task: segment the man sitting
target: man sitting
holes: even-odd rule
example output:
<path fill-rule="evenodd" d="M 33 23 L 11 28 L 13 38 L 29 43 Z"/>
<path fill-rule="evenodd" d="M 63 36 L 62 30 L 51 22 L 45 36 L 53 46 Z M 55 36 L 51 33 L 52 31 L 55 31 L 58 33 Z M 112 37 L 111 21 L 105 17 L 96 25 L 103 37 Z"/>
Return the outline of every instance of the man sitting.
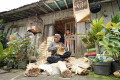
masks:
<path fill-rule="evenodd" d="M 54 38 L 54 42 L 52 42 L 48 48 L 48 52 L 49 51 L 52 53 L 50 57 L 47 58 L 47 61 L 50 63 L 56 63 L 61 60 L 61 61 L 69 57 L 70 57 L 71 53 L 72 52 L 67 51 L 67 48 L 65 48 L 63 43 L 61 42 L 59 42 L 61 37 L 59 34 L 55 34 Z M 61 47 L 65 49 L 65 53 L 62 55 L 57 55 L 57 51 L 60 46 L 63 46 Z"/>

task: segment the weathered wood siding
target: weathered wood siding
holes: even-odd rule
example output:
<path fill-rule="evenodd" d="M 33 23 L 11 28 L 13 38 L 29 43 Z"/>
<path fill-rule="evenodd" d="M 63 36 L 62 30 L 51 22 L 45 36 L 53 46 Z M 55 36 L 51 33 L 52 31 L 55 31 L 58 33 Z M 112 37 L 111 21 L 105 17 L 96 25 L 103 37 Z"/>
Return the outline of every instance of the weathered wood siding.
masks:
<path fill-rule="evenodd" d="M 116 0 L 112 2 L 110 2 L 102 3 L 102 7 L 101 11 L 96 14 L 91 13 L 91 18 L 90 16 L 91 20 L 90 22 L 87 22 L 77 23 L 77 28 L 76 32 L 79 33 L 84 33 L 82 34 L 87 33 L 88 33 L 90 28 L 90 24 L 93 19 L 99 18 L 97 19 L 100 19 L 103 15 L 104 19 L 104 22 L 107 23 L 111 21 L 111 20 L 115 15 L 117 13 L 120 11 L 120 0 Z M 77 39 L 78 39 L 77 42 L 77 51 L 76 55 L 79 56 L 83 56 L 86 50 L 85 49 L 81 40 L 80 36 L 78 36 Z"/>
<path fill-rule="evenodd" d="M 73 9 L 66 9 L 68 10 L 64 10 L 53 13 L 51 13 L 44 15 L 40 16 L 40 17 L 43 21 L 45 25 L 51 24 L 55 24 L 56 19 L 57 20 L 60 20 L 72 18 L 74 17 L 73 13 Z"/>
<path fill-rule="evenodd" d="M 31 39 L 32 43 L 33 43 L 37 45 L 39 45 L 45 38 L 49 36 L 53 36 L 54 34 L 54 25 L 56 20 L 61 20 L 69 18 L 73 18 L 74 16 L 73 17 L 73 13 L 72 9 L 67 9 L 69 10 L 64 10 L 52 13 L 46 14 L 47 15 L 43 15 L 37 16 L 43 20 L 43 26 L 45 27 L 42 27 L 42 32 L 40 33 L 35 34 L 37 35 L 32 35 L 32 41 Z M 7 36 L 7 38 L 12 34 L 16 32 L 18 32 L 19 35 L 23 37 L 24 37 L 26 32 L 27 32 L 27 28 L 29 25 L 28 18 L 26 19 L 20 20 L 12 22 L 6 23 L 5 26 L 4 32 L 8 33 Z"/>
<path fill-rule="evenodd" d="M 32 37 L 32 42 L 38 45 L 43 41 L 45 37 L 54 35 L 54 25 L 56 20 L 60 20 L 72 18 L 74 17 L 73 13 L 73 9 L 66 9 L 68 10 L 64 10 L 56 12 L 50 13 L 45 15 L 41 15 L 39 16 L 43 21 L 44 28 L 43 26 L 42 31 L 42 33 L 39 33 L 34 36 L 35 35 L 32 35 L 33 39 Z M 110 22 L 113 17 L 116 13 L 120 11 L 120 0 L 117 0 L 113 2 L 102 3 L 102 10 L 96 14 L 92 14 L 91 12 L 91 20 L 98 18 L 99 19 L 103 16 L 105 20 L 105 23 Z M 5 24 L 6 25 L 5 28 L 4 32 L 8 32 L 8 33 L 7 37 L 15 32 L 17 32 L 22 36 L 24 36 L 25 32 L 26 34 L 27 28 L 28 19 L 22 19 L 24 20 L 20 20 L 12 22 Z M 75 30 L 76 28 L 76 33 L 88 33 L 90 28 L 90 23 L 92 22 L 84 22 L 76 24 Z M 81 40 L 80 36 L 78 36 L 77 39 L 78 39 L 77 42 L 77 51 L 76 55 L 79 56 L 83 56 L 83 55 L 85 52 L 86 51 Z M 11 26 L 13 25 L 18 25 L 15 27 Z"/>

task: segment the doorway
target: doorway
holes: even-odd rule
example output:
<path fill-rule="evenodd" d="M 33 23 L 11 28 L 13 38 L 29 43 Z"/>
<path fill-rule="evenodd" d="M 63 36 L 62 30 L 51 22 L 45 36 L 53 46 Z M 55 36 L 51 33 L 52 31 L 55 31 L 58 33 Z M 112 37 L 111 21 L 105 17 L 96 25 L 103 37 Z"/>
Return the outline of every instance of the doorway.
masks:
<path fill-rule="evenodd" d="M 75 19 L 74 18 L 70 18 L 70 19 L 59 20 L 55 21 L 55 29 L 54 33 L 56 34 L 60 34 L 62 38 L 61 37 L 61 42 L 65 43 L 64 42 L 65 40 L 64 39 L 64 35 L 66 32 L 68 28 L 70 30 L 70 34 L 75 34 Z"/>
<path fill-rule="evenodd" d="M 55 21 L 55 32 L 54 30 L 55 34 L 60 34 L 61 36 L 61 40 L 60 41 L 64 43 L 64 44 L 68 49 L 68 50 L 72 52 L 73 55 L 75 52 L 75 40 L 73 40 L 73 36 L 75 35 L 75 19 L 74 18 L 70 18 L 70 19 L 59 20 Z M 69 36 L 63 36 L 65 35 L 67 30 L 69 30 L 71 35 Z M 71 39 L 72 39 L 72 40 L 71 41 Z"/>

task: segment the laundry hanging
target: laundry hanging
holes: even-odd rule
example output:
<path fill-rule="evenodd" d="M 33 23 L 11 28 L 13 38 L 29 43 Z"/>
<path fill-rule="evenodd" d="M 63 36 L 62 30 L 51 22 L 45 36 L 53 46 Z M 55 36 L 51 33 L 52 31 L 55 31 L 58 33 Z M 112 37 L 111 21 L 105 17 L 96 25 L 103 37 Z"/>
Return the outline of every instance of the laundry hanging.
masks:
<path fill-rule="evenodd" d="M 90 10 L 88 0 L 73 0 L 73 8 L 74 16 L 76 20 L 77 23 L 88 21 L 90 20 Z"/>

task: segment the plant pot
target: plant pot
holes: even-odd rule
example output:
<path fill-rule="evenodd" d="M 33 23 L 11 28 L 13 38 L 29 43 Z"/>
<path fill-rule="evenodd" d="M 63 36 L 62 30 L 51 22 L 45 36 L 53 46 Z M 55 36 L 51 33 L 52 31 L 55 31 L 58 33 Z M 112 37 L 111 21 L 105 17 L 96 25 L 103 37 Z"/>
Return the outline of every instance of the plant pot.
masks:
<path fill-rule="evenodd" d="M 110 75 L 111 73 L 111 63 L 107 62 L 97 62 L 93 63 L 94 74 L 95 73 L 101 75 Z"/>
<path fill-rule="evenodd" d="M 120 63 L 115 61 L 113 61 L 112 64 L 112 72 L 114 72 L 118 70 L 120 70 Z"/>

